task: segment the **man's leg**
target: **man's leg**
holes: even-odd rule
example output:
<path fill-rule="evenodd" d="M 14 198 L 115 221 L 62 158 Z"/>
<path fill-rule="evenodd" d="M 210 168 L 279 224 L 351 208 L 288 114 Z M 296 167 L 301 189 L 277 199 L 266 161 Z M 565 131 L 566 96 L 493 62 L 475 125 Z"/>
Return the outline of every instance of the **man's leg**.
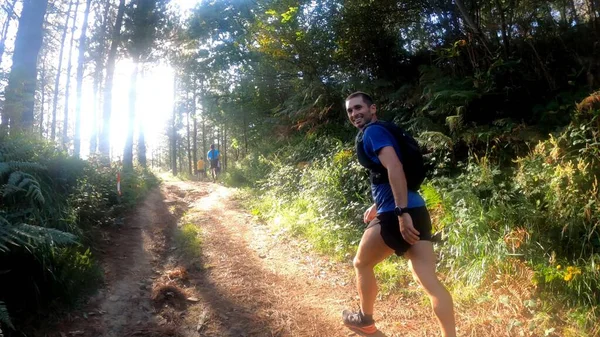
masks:
<path fill-rule="evenodd" d="M 423 287 L 430 299 L 433 310 L 438 320 L 444 337 L 456 337 L 453 303 L 451 295 L 438 279 L 435 270 L 436 259 L 432 242 L 428 241 L 418 241 L 410 248 L 406 254 L 409 266 L 416 281 Z"/>
<path fill-rule="evenodd" d="M 374 273 L 374 266 L 395 252 L 386 245 L 381 236 L 380 231 L 380 225 L 378 224 L 369 228 L 364 232 L 359 245 L 358 250 L 353 262 L 356 274 L 357 287 L 360 299 L 361 310 L 364 315 L 372 315 L 374 304 L 378 290 Z"/>

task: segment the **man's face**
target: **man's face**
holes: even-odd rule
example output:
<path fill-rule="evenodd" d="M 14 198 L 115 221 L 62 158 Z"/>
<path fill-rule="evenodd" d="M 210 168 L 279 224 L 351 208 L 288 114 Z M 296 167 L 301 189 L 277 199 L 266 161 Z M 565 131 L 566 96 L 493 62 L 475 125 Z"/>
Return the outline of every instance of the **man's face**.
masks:
<path fill-rule="evenodd" d="M 349 119 L 353 125 L 359 129 L 361 129 L 367 124 L 375 120 L 376 120 L 376 108 L 375 103 L 369 106 L 364 102 L 362 97 L 358 96 L 359 97 L 354 97 L 346 101 L 346 109 Z"/>

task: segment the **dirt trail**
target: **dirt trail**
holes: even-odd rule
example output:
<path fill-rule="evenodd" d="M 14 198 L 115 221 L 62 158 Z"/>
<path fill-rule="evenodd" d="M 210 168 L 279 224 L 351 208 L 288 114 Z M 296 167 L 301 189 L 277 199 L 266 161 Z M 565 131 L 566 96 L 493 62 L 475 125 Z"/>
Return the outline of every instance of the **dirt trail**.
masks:
<path fill-rule="evenodd" d="M 241 210 L 232 190 L 216 184 L 198 182 L 166 181 L 161 188 L 153 191 L 135 213 L 121 227 L 108 232 L 101 246 L 103 266 L 106 273 L 106 285 L 83 309 L 58 326 L 53 336 L 100 336 L 111 337 L 134 336 L 220 336 L 226 337 L 255 336 L 357 336 L 342 326 L 340 319 L 341 310 L 358 304 L 350 265 L 328 261 L 323 257 L 312 254 L 305 243 L 272 233 L 266 224 L 260 224 Z M 376 319 L 381 332 L 377 336 L 435 336 L 437 332 L 431 313 L 423 304 L 423 298 L 415 292 L 408 292 L 378 302 Z M 173 237 L 183 224 L 191 223 L 201 231 L 202 247 L 199 258 L 190 260 L 175 243 Z"/>

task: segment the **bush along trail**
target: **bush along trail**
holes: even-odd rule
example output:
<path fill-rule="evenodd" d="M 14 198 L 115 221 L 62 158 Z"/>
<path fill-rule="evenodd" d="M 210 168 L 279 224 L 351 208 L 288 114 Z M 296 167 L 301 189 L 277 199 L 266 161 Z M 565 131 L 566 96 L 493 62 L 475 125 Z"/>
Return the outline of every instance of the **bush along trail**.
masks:
<path fill-rule="evenodd" d="M 104 235 L 100 249 L 102 264 L 106 277 L 104 287 L 84 305 L 41 336 L 337 336 L 357 336 L 341 324 L 340 313 L 345 307 L 358 306 L 350 257 L 338 262 L 314 252 L 314 247 L 307 241 L 245 212 L 241 206 L 247 202 L 244 194 L 217 184 L 167 179 L 161 188 L 156 188 L 124 222 Z M 536 336 L 527 324 L 529 318 L 524 314 L 525 306 L 514 305 L 514 299 L 530 296 L 527 287 L 516 287 L 510 280 L 501 280 L 496 291 L 487 295 L 503 298 L 502 304 L 492 300 L 478 305 L 462 301 L 457 302 L 457 322 L 461 336 Z M 396 291 L 383 291 L 377 304 L 378 336 L 436 336 L 437 327 L 425 297 L 409 277 L 398 277 Z"/>

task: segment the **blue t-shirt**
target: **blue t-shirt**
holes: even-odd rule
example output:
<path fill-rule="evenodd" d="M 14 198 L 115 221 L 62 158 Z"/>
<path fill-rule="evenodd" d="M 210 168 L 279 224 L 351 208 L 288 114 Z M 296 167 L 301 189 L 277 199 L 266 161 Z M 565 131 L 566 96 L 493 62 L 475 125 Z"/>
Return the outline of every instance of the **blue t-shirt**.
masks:
<path fill-rule="evenodd" d="M 210 160 L 217 160 L 219 156 L 219 151 L 216 149 L 212 150 L 209 150 L 207 154 L 207 158 Z"/>
<path fill-rule="evenodd" d="M 399 159 L 402 163 L 402 156 L 399 147 L 395 138 L 385 127 L 378 125 L 372 125 L 367 128 L 363 137 L 363 144 L 365 152 L 371 161 L 381 164 L 377 155 L 381 149 L 387 146 L 393 146 Z M 393 211 L 396 205 L 391 187 L 389 183 L 377 184 L 371 184 L 372 195 L 377 207 L 377 213 Z M 418 192 L 414 191 L 408 190 L 408 198 L 407 207 L 410 208 L 425 206 L 425 202 Z"/>

